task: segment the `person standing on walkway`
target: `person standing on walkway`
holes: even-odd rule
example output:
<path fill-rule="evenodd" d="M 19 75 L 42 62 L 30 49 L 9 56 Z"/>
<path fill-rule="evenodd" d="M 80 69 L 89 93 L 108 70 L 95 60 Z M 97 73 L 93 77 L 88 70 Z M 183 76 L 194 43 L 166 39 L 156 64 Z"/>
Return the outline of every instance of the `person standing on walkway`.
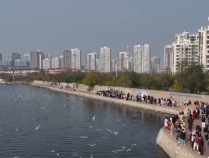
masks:
<path fill-rule="evenodd" d="M 199 118 L 200 112 L 200 110 L 201 109 L 197 108 L 196 118 L 200 119 Z"/>
<path fill-rule="evenodd" d="M 198 146 L 197 141 L 198 143 L 198 138 L 196 134 L 194 136 L 194 141 L 193 150 L 197 149 L 195 150 L 199 151 L 198 148 L 199 150 Z"/>
<path fill-rule="evenodd" d="M 200 147 L 199 145 L 200 149 L 200 155 L 203 155 L 204 150 L 203 152 L 204 148 L 204 141 L 202 137 L 200 139 Z"/>
<path fill-rule="evenodd" d="M 189 130 L 192 131 L 192 127 L 193 123 L 192 115 L 190 113 L 188 120 L 188 122 Z"/>
<path fill-rule="evenodd" d="M 204 115 L 203 115 L 201 119 L 202 124 L 202 128 L 205 128 L 205 123 L 206 119 Z"/>
<path fill-rule="evenodd" d="M 197 118 L 197 114 L 195 109 L 193 112 L 193 119 L 196 119 Z"/>
<path fill-rule="evenodd" d="M 186 135 L 186 134 L 184 129 L 183 128 L 180 136 L 181 138 L 181 145 L 186 145 L 185 141 Z"/>
<path fill-rule="evenodd" d="M 205 140 L 208 141 L 208 125 L 206 125 L 205 129 L 204 127 Z"/>
<path fill-rule="evenodd" d="M 191 150 L 193 150 L 194 144 L 194 140 L 195 136 L 194 138 L 193 132 L 191 132 L 188 139 L 191 143 Z"/>

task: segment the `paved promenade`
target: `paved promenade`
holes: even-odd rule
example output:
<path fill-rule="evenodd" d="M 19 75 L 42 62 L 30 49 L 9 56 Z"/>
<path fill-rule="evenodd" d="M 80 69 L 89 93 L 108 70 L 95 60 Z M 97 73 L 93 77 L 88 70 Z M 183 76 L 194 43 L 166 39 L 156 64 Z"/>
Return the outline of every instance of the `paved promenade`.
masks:
<path fill-rule="evenodd" d="M 209 156 L 209 147 L 207 145 L 207 141 L 205 141 L 205 136 L 203 131 L 205 130 L 201 127 L 201 121 L 199 118 L 198 120 L 194 120 L 193 125 L 192 131 L 195 129 L 196 125 L 200 125 L 200 126 L 202 129 L 201 135 L 202 135 L 204 142 L 204 153 L 202 157 L 204 158 L 208 158 Z M 191 146 L 190 141 L 187 141 L 186 143 L 189 148 L 191 149 Z M 191 133 L 188 128 L 188 125 L 187 128 L 187 139 L 189 135 Z M 208 121 L 206 121 L 206 124 L 208 124 Z M 198 152 L 196 151 L 191 151 L 194 152 Z"/>

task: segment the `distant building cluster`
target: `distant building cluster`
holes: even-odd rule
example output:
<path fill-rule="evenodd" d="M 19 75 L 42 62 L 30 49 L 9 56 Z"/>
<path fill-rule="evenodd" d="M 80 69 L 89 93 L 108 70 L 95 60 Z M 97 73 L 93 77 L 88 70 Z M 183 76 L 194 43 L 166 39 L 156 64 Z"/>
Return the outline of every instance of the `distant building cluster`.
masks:
<path fill-rule="evenodd" d="M 182 62 L 183 63 L 187 66 L 191 66 L 192 64 L 197 65 L 202 65 L 205 71 L 208 71 L 209 69 L 209 26 L 207 27 L 202 27 L 198 29 L 198 33 L 192 34 L 188 32 L 184 31 L 183 33 L 177 34 L 175 36 L 175 41 L 171 45 L 167 45 L 164 49 L 164 69 L 168 71 L 171 71 L 173 74 L 179 71 L 181 67 Z"/>
<path fill-rule="evenodd" d="M 33 70 L 57 70 L 62 69 L 81 70 L 106 73 L 121 71 L 121 72 L 128 71 L 133 71 L 137 73 L 150 73 L 154 74 L 166 71 L 172 72 L 174 74 L 180 70 L 180 65 L 183 61 L 188 66 L 195 64 L 195 65 L 199 64 L 204 67 L 205 71 L 209 71 L 209 27 L 202 27 L 198 29 L 198 33 L 192 34 L 188 32 L 185 32 L 175 35 L 175 40 L 172 44 L 164 46 L 164 67 L 165 68 L 161 69 L 160 62 L 160 58 L 156 56 L 151 58 L 151 46 L 147 44 L 143 45 L 135 45 L 133 55 L 134 56 L 130 57 L 128 48 L 127 46 L 127 51 L 119 52 L 114 60 L 112 57 L 112 51 L 110 47 L 101 47 L 99 53 L 94 52 L 86 54 L 85 61 L 85 66 L 82 65 L 81 58 L 81 50 L 77 48 L 73 49 L 65 50 L 61 56 L 52 58 L 49 54 L 44 53 L 39 50 L 31 52 L 30 54 L 25 54 L 22 59 L 20 53 L 12 53 L 8 60 L 2 60 L 2 54 L 0 54 L 0 70 L 6 70 L 10 68 L 18 68 L 22 69 L 27 68 Z"/>
<path fill-rule="evenodd" d="M 140 46 L 138 45 L 134 47 L 135 51 L 134 53 L 134 57 L 130 57 L 128 50 L 125 52 L 119 52 L 116 59 L 112 59 L 112 55 L 111 48 L 107 47 L 103 47 L 100 49 L 100 53 L 93 52 L 86 55 L 85 67 L 81 65 L 81 50 L 77 48 L 73 49 L 65 50 L 62 55 L 63 56 L 53 58 L 48 54 L 41 52 L 40 50 L 34 51 L 29 54 L 25 54 L 22 60 L 20 53 L 12 53 L 10 60 L 2 60 L 2 54 L 0 54 L 0 66 L 1 70 L 5 70 L 9 68 L 26 68 L 34 70 L 41 70 L 60 69 L 83 70 L 97 72 L 107 73 L 119 71 L 134 71 L 140 73 L 148 73 L 152 72 L 151 63 L 151 47 L 148 45 Z"/>

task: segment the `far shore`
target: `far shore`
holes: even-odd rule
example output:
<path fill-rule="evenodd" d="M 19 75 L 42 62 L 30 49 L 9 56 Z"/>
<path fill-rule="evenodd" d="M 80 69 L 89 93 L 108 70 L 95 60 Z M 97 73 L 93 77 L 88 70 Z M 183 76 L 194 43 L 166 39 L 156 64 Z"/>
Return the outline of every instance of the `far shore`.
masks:
<path fill-rule="evenodd" d="M 55 86 L 48 86 L 32 83 L 31 85 L 39 87 L 42 87 L 51 90 L 65 93 L 70 94 L 81 96 L 89 98 L 103 101 L 107 102 L 114 103 L 130 107 L 139 108 L 153 111 L 158 112 L 170 114 L 178 114 L 180 109 L 180 107 L 173 107 L 161 106 L 149 104 L 146 104 L 134 101 L 128 101 L 120 99 L 116 99 L 112 98 L 99 96 L 94 93 L 89 92 L 81 90 L 81 91 L 76 89 L 76 91 L 75 91 L 68 89 L 60 89 L 59 87 Z"/>

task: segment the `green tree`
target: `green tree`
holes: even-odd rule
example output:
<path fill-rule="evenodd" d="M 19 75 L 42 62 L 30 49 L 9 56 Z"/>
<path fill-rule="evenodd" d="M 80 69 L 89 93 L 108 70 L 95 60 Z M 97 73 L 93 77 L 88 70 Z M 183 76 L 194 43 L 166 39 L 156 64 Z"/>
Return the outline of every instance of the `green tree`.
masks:
<path fill-rule="evenodd" d="M 174 85 L 172 87 L 172 91 L 175 92 L 181 92 L 181 89 L 179 84 L 177 80 L 174 80 Z"/>
<path fill-rule="evenodd" d="M 97 83 L 97 78 L 95 74 L 96 73 L 88 73 L 87 75 L 83 80 L 83 84 L 84 84 L 91 87 L 92 89 L 93 87 L 93 86 L 97 85 L 98 81 Z"/>
<path fill-rule="evenodd" d="M 125 74 L 121 75 L 119 79 L 117 81 L 117 86 L 124 87 L 131 87 L 131 81 L 128 75 L 129 74 Z"/>

